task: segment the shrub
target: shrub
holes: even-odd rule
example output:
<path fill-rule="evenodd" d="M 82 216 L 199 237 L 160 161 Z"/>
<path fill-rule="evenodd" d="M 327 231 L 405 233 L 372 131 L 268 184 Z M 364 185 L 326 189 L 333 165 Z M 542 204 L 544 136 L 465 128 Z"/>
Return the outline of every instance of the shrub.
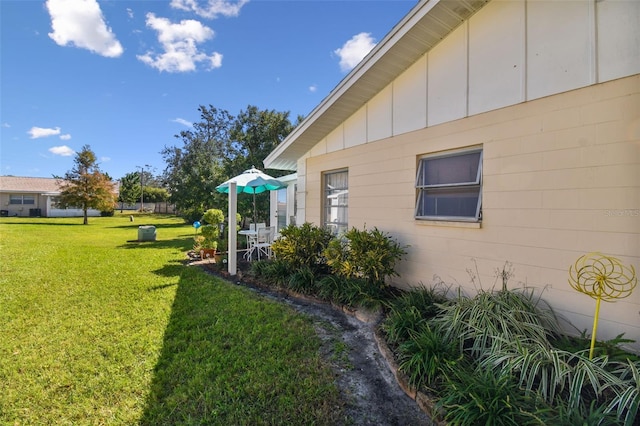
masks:
<path fill-rule="evenodd" d="M 488 351 L 495 351 L 501 342 L 513 342 L 525 339 L 535 341 L 539 346 L 550 347 L 548 336 L 560 334 L 559 325 L 553 311 L 539 299 L 535 298 L 532 291 L 510 290 L 503 289 L 499 291 L 482 291 L 472 298 L 468 298 L 461 295 L 452 303 L 443 307 L 443 314 L 437 317 L 436 321 L 441 324 L 447 338 L 458 341 L 461 349 L 467 349 L 472 357 L 480 358 Z"/>
<path fill-rule="evenodd" d="M 450 424 L 465 426 L 488 425 L 542 425 L 543 423 L 532 414 L 536 411 L 535 400 L 527 396 L 518 388 L 517 384 L 508 373 L 478 368 L 464 368 L 459 364 L 445 375 L 444 391 L 436 406 L 445 411 L 444 420 Z"/>
<path fill-rule="evenodd" d="M 619 419 L 624 419 L 624 425 L 633 425 L 637 419 L 640 402 L 640 362 L 628 360 L 627 362 L 610 361 L 607 356 L 597 357 L 592 360 L 588 358 L 588 349 L 575 353 L 540 346 L 535 342 L 513 342 L 494 351 L 479 364 L 484 368 L 506 372 L 512 375 L 526 395 L 536 394 L 552 407 L 567 406 L 566 415 L 573 416 L 576 411 L 583 412 L 596 411 L 580 404 L 591 401 L 599 401 L 599 406 L 606 406 L 605 412 L 615 412 Z"/>
<path fill-rule="evenodd" d="M 323 252 L 333 237 L 331 233 L 327 230 L 305 222 L 302 226 L 289 225 L 280 231 L 281 237 L 272 243 L 272 249 L 276 258 L 289 264 L 291 270 L 296 270 L 304 266 L 308 267 L 315 273 L 321 273 L 326 271 L 325 260 L 323 256 Z"/>
<path fill-rule="evenodd" d="M 407 340 L 410 336 L 410 332 L 419 330 L 428 320 L 441 313 L 442 309 L 439 305 L 447 302 L 445 294 L 433 288 L 419 287 L 403 293 L 388 303 L 389 312 L 382 324 L 382 329 L 386 335 L 388 343 L 395 345 Z"/>
<path fill-rule="evenodd" d="M 220 236 L 220 229 L 218 225 L 205 225 L 200 227 L 201 236 L 196 236 L 196 243 L 200 245 L 200 248 L 213 249 L 217 249 L 218 247 Z"/>
<path fill-rule="evenodd" d="M 287 263 L 278 259 L 271 260 L 263 260 L 252 262 L 251 265 L 250 273 L 257 278 L 259 278 L 266 284 L 278 287 L 285 287 L 292 273 L 292 272 Z"/>
<path fill-rule="evenodd" d="M 287 287 L 294 291 L 304 294 L 312 294 L 315 290 L 315 276 L 311 268 L 305 265 L 300 268 L 288 277 Z"/>
<path fill-rule="evenodd" d="M 576 425 L 587 426 L 612 426 L 621 424 L 617 419 L 615 413 L 607 411 L 605 406 L 598 406 L 597 401 L 593 400 L 588 406 L 582 401 L 577 407 L 571 407 L 565 402 L 561 401 L 553 407 L 544 407 L 537 410 L 536 414 L 545 425 L 564 426 L 572 426 Z"/>
<path fill-rule="evenodd" d="M 376 286 L 384 287 L 386 277 L 398 275 L 394 269 L 395 265 L 406 253 L 402 247 L 387 234 L 375 228 L 370 231 L 353 228 L 344 234 L 342 238 L 332 240 L 324 253 L 327 263 L 334 274 L 348 278 L 361 278 Z"/>
<path fill-rule="evenodd" d="M 225 217 L 223 211 L 219 209 L 209 209 L 202 215 L 202 220 L 208 224 L 217 226 L 224 222 Z"/>
<path fill-rule="evenodd" d="M 344 278 L 332 275 L 326 275 L 319 280 L 317 284 L 317 291 L 316 295 L 323 300 L 329 301 L 333 301 L 340 298 L 339 296 L 340 288 L 345 280 Z"/>
<path fill-rule="evenodd" d="M 423 322 L 416 331 L 412 330 L 408 339 L 399 345 L 398 351 L 399 355 L 399 369 L 409 376 L 409 383 L 417 389 L 427 386 L 432 386 L 440 376 L 443 370 L 449 369 L 461 359 L 461 355 L 455 343 L 447 340 L 443 336 L 436 328 L 430 327 L 428 323 Z"/>
<path fill-rule="evenodd" d="M 367 282 L 361 279 L 351 279 L 335 275 L 325 275 L 317 282 L 316 287 L 317 296 L 325 300 L 351 307 L 367 307 L 371 308 L 380 306 L 385 296 L 384 292 L 377 288 L 373 287 Z"/>

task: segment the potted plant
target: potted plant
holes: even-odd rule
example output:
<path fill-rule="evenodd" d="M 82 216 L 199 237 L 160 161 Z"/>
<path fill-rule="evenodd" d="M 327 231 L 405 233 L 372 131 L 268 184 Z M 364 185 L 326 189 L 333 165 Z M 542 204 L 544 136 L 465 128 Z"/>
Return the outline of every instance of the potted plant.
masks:
<path fill-rule="evenodd" d="M 209 209 L 203 215 L 202 220 L 207 225 L 200 226 L 201 234 L 195 236 L 194 251 L 200 254 L 201 259 L 214 259 L 216 263 L 220 262 L 222 257 L 222 250 L 227 248 L 226 236 L 223 231 L 225 218 L 222 210 L 216 209 Z M 241 217 L 238 213 L 236 216 L 237 223 L 240 223 Z"/>
<path fill-rule="evenodd" d="M 200 228 L 201 230 L 201 235 L 196 236 L 196 251 L 200 252 L 201 259 L 214 258 L 218 248 L 219 241 L 220 228 L 215 225 L 205 225 Z"/>

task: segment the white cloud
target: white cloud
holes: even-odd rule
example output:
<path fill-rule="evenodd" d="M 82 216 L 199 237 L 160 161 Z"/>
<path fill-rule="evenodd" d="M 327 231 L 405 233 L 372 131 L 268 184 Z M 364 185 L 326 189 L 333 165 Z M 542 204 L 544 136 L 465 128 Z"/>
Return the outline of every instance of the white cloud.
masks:
<path fill-rule="evenodd" d="M 71 156 L 75 154 L 75 151 L 69 147 L 65 145 L 61 146 L 56 146 L 49 149 L 49 152 L 56 155 L 65 156 Z"/>
<path fill-rule="evenodd" d="M 69 140 L 71 139 L 71 135 L 69 134 L 62 134 L 64 135 L 60 135 L 60 139 L 63 140 Z"/>
<path fill-rule="evenodd" d="M 170 6 L 176 9 L 191 11 L 202 17 L 210 19 L 216 18 L 220 15 L 227 17 L 235 17 L 239 16 L 240 10 L 249 0 L 228 1 L 226 0 L 207 0 L 205 7 L 200 7 L 198 0 L 172 0 Z"/>
<path fill-rule="evenodd" d="M 313 93 L 315 93 L 317 90 L 317 85 L 313 84 L 314 85 L 309 86 L 309 91 Z"/>
<path fill-rule="evenodd" d="M 110 157 L 102 156 L 104 157 L 100 157 L 100 161 L 103 162 L 107 162 L 111 161 L 111 158 Z"/>
<path fill-rule="evenodd" d="M 106 24 L 99 5 L 96 0 L 47 0 L 47 6 L 51 19 L 52 32 L 47 35 L 59 45 L 64 46 L 69 44 L 86 49 L 106 57 L 119 57 L 123 52 L 123 48 L 111 30 Z"/>
<path fill-rule="evenodd" d="M 349 71 L 353 68 L 374 48 L 376 44 L 370 33 L 361 33 L 354 36 L 349 40 L 340 48 L 333 51 L 340 59 L 340 67 L 343 72 Z"/>
<path fill-rule="evenodd" d="M 30 139 L 36 139 L 55 135 L 59 135 L 61 131 L 60 127 L 52 128 L 42 128 L 33 126 L 27 133 L 30 135 Z"/>
<path fill-rule="evenodd" d="M 134 13 L 132 9 L 130 8 L 128 8 L 126 9 L 128 17 L 131 19 L 134 17 Z"/>
<path fill-rule="evenodd" d="M 197 44 L 204 42 L 214 37 L 214 31 L 195 20 L 183 20 L 177 24 L 171 23 L 167 18 L 158 18 L 152 13 L 147 13 L 146 26 L 157 31 L 159 40 L 165 52 L 161 54 L 150 52 L 137 56 L 138 59 L 148 65 L 161 71 L 174 72 L 182 72 L 195 71 L 197 63 L 206 63 L 209 69 L 220 68 L 223 56 L 216 52 L 209 56 L 198 49 Z"/>
<path fill-rule="evenodd" d="M 193 127 L 193 123 L 181 118 L 177 118 L 170 121 L 175 122 L 183 125 L 187 127 Z"/>
<path fill-rule="evenodd" d="M 2 122 L 2 127 L 5 128 L 9 128 L 11 127 L 9 123 L 4 122 L 3 124 Z"/>

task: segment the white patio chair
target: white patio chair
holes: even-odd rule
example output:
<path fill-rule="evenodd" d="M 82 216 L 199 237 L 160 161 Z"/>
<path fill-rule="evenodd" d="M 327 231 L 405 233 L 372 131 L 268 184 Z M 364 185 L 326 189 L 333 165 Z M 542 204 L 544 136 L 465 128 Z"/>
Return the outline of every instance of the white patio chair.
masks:
<path fill-rule="evenodd" d="M 257 240 L 254 246 L 254 249 L 257 250 L 257 256 L 259 261 L 263 253 L 267 258 L 271 258 L 272 254 L 271 246 L 274 238 L 275 232 L 275 226 L 272 226 L 266 227 L 258 228 Z"/>

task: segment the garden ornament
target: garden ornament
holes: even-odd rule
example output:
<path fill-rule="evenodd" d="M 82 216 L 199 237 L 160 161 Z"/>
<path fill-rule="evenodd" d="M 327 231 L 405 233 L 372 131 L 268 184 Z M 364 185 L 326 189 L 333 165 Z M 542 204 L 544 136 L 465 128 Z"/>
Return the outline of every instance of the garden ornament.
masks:
<path fill-rule="evenodd" d="M 596 337 L 597 327 L 601 300 L 609 302 L 628 297 L 637 284 L 637 277 L 633 266 L 626 267 L 616 258 L 604 255 L 598 252 L 593 252 L 581 256 L 569 270 L 569 284 L 577 291 L 596 299 L 596 304 L 589 357 L 592 360 Z"/>

